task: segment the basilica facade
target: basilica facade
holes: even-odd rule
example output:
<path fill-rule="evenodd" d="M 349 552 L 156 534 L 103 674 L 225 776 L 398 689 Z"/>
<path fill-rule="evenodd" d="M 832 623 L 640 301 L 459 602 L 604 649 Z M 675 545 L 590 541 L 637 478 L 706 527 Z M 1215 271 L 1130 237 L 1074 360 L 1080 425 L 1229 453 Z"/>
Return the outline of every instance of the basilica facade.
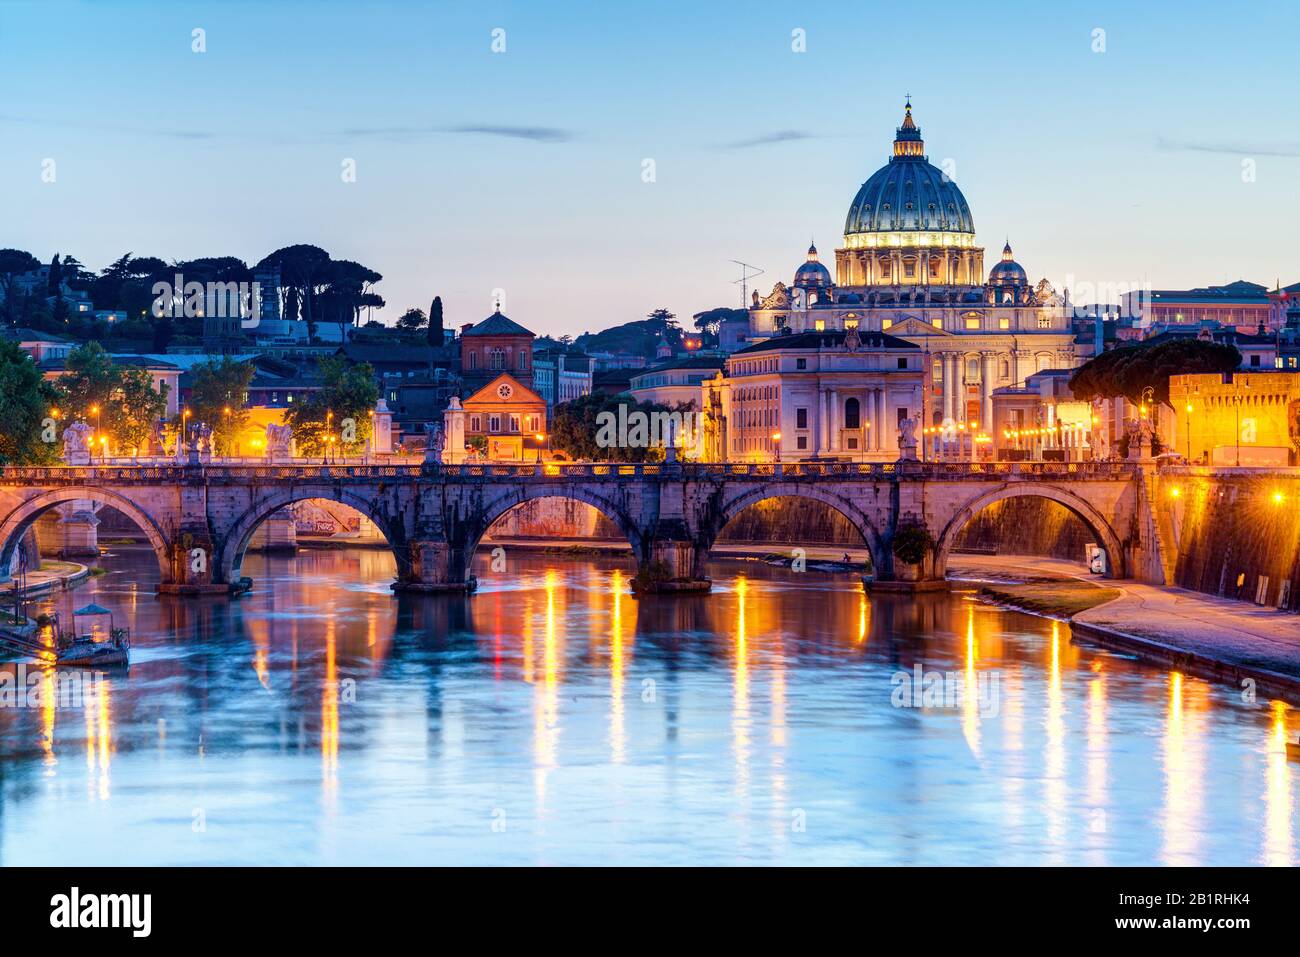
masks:
<path fill-rule="evenodd" d="M 807 333 L 834 333 L 860 345 L 836 362 L 824 353 L 831 339 L 819 339 L 820 368 L 849 372 L 855 360 L 879 374 L 883 367 L 860 343 L 903 341 L 917 347 L 924 376 L 918 407 L 901 401 L 878 421 L 890 431 L 903 408 L 927 427 L 950 426 L 968 433 L 992 433 L 994 426 L 992 394 L 995 389 L 1022 387 L 1030 375 L 1043 370 L 1078 365 L 1068 303 L 1044 279 L 1033 285 L 1008 244 L 987 274 L 968 202 L 952 178 L 929 161 L 908 101 L 888 162 L 865 181 L 850 204 L 841 246 L 835 250 L 834 277 L 812 245 L 789 286 L 779 281 L 765 298 L 755 291 L 749 313 L 749 343 L 772 347 L 789 336 L 792 344 Z M 850 402 L 861 408 L 876 400 L 836 381 L 833 374 L 815 384 L 817 396 L 807 408 L 825 411 L 826 421 L 812 426 L 815 434 L 829 437 L 852 418 Z M 899 382 L 899 389 L 876 385 L 886 395 L 911 393 L 912 383 Z M 892 444 L 877 435 L 878 455 Z M 892 370 L 909 379 L 914 365 Z"/>

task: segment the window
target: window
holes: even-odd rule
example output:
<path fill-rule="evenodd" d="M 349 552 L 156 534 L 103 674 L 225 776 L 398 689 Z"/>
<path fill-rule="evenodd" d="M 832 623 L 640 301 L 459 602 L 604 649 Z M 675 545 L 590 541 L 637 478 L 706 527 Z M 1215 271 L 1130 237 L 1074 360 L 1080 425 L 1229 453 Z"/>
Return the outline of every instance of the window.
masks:
<path fill-rule="evenodd" d="M 999 317 L 999 329 L 1006 330 L 1010 328 L 1010 319 L 1007 317 Z"/>
<path fill-rule="evenodd" d="M 481 432 L 481 417 L 478 415 L 474 415 L 470 417 L 470 431 L 476 433 Z"/>
<path fill-rule="evenodd" d="M 968 359 L 966 362 L 966 377 L 969 382 L 979 378 L 979 361 L 976 359 Z"/>
<path fill-rule="evenodd" d="M 817 319 L 815 322 L 815 331 L 821 332 L 825 330 L 825 321 L 821 319 Z"/>
<path fill-rule="evenodd" d="M 850 429 L 857 429 L 861 427 L 860 404 L 858 398 L 850 398 L 846 401 L 844 410 L 845 428 Z"/>
<path fill-rule="evenodd" d="M 471 351 L 469 355 L 469 364 L 471 369 L 474 370 L 478 369 L 478 353 L 475 351 Z"/>
<path fill-rule="evenodd" d="M 1043 329 L 1050 329 L 1052 326 L 1051 318 L 1047 316 L 1039 316 L 1037 323 L 1038 328 Z"/>
<path fill-rule="evenodd" d="M 518 371 L 527 371 L 527 353 L 521 350 L 518 355 Z"/>
<path fill-rule="evenodd" d="M 796 447 L 800 450 L 807 450 L 807 436 L 798 436 L 796 440 Z"/>
<path fill-rule="evenodd" d="M 1260 367 L 1260 357 L 1258 354 L 1250 355 L 1250 365 L 1253 367 Z"/>
<path fill-rule="evenodd" d="M 489 416 L 489 431 L 492 433 L 500 433 L 501 430 L 500 419 L 499 415 Z"/>
<path fill-rule="evenodd" d="M 907 369 L 908 365 L 908 361 L 906 357 L 900 357 L 897 361 L 897 368 L 903 370 Z"/>
<path fill-rule="evenodd" d="M 513 414 L 509 416 L 509 428 L 511 433 L 520 433 L 520 419 L 518 415 Z"/>
<path fill-rule="evenodd" d="M 932 320 L 932 324 L 934 327 L 942 329 L 942 318 L 936 318 Z"/>
<path fill-rule="evenodd" d="M 796 369 L 801 370 L 805 370 L 807 367 L 807 358 L 796 358 Z"/>
<path fill-rule="evenodd" d="M 886 318 L 882 320 L 882 329 L 886 330 L 892 327 L 893 321 L 894 320 Z"/>
<path fill-rule="evenodd" d="M 846 445 L 849 450 L 856 450 L 858 447 L 858 439 L 854 436 L 846 438 Z"/>
<path fill-rule="evenodd" d="M 970 330 L 978 330 L 981 326 L 980 319 L 975 317 L 969 317 L 964 320 L 965 329 Z"/>
<path fill-rule="evenodd" d="M 499 348 L 493 348 L 490 354 L 490 369 L 495 370 L 503 370 L 505 367 L 505 362 L 504 351 Z"/>
<path fill-rule="evenodd" d="M 796 408 L 796 428 L 800 429 L 804 429 L 808 428 L 808 408 Z"/>

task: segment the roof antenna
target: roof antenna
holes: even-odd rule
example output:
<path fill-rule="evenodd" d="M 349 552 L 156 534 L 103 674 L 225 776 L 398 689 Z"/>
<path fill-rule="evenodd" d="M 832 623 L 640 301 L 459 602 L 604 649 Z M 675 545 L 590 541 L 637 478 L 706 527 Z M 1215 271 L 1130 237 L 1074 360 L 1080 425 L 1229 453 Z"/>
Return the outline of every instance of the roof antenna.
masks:
<path fill-rule="evenodd" d="M 735 260 L 730 260 L 741 267 L 741 278 L 732 282 L 732 284 L 738 284 L 742 286 L 742 308 L 748 308 L 748 292 L 747 285 L 748 279 L 753 278 L 763 274 L 766 271 L 754 265 Z M 755 270 L 750 273 L 749 270 Z"/>

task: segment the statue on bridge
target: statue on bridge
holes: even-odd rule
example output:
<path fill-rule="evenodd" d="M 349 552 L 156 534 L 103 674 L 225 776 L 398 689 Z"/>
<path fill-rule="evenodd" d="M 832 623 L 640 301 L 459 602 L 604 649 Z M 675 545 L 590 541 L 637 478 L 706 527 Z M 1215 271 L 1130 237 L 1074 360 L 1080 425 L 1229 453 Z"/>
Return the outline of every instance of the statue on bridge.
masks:
<path fill-rule="evenodd" d="M 911 461 L 918 460 L 917 448 L 918 444 L 916 434 L 918 419 L 914 417 L 908 417 L 900 421 L 898 432 L 898 442 L 900 454 L 900 460 Z"/>
<path fill-rule="evenodd" d="M 89 465 L 91 460 L 90 439 L 93 430 L 85 421 L 76 421 L 65 428 L 63 434 L 63 458 L 65 465 L 82 466 Z"/>
<path fill-rule="evenodd" d="M 292 456 L 292 447 L 293 435 L 291 426 L 269 423 L 265 426 L 267 457 L 272 463 L 287 462 Z"/>
<path fill-rule="evenodd" d="M 434 422 L 425 422 L 424 427 L 426 435 L 425 464 L 443 464 L 443 453 L 446 446 L 445 432 L 442 423 Z"/>

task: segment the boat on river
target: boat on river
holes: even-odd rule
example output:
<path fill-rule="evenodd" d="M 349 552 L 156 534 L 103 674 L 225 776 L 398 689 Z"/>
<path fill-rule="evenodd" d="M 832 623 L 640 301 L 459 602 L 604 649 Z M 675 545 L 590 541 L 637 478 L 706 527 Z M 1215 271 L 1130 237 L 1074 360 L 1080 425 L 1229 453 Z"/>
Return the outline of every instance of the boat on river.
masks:
<path fill-rule="evenodd" d="M 129 664 L 130 638 L 129 629 L 115 627 L 112 612 L 96 604 L 90 604 L 76 611 L 73 616 L 74 626 L 72 632 L 59 634 L 55 651 L 57 664 L 65 666 L 94 667 L 124 666 Z"/>

